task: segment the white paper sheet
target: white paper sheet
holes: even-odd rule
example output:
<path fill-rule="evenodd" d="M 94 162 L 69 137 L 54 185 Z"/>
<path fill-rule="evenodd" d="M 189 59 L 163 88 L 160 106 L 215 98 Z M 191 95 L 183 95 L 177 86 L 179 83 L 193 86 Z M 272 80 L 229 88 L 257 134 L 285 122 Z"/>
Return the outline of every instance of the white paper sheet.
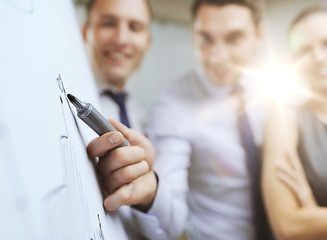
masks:
<path fill-rule="evenodd" d="M 107 239 L 128 239 L 118 216 L 105 214 L 102 204 L 102 197 L 92 163 L 88 158 L 85 147 L 88 142 L 97 135 L 76 117 L 76 112 L 68 103 L 65 92 L 58 85 L 57 78 L 60 76 L 67 91 L 94 105 L 99 106 L 92 75 L 84 51 L 81 37 L 75 17 L 72 2 L 64 0 L 49 1 L 39 0 L 0 0 L 0 28 L 3 35 L 0 40 L 0 64 L 1 68 L 0 89 L 0 111 L 2 118 L 0 131 L 0 185 L 1 195 L 4 201 L 1 205 L 0 227 L 0 239 Z"/>

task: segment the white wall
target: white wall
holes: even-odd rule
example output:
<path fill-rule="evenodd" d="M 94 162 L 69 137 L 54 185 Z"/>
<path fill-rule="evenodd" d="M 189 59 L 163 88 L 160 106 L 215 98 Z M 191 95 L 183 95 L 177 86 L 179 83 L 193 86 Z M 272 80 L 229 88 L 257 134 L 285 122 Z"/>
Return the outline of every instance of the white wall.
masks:
<path fill-rule="evenodd" d="M 177 24 L 165 22 L 154 21 L 152 27 L 153 41 L 148 53 L 140 69 L 129 81 L 129 87 L 138 99 L 147 109 L 149 109 L 158 95 L 164 88 L 183 74 L 188 70 L 191 69 L 195 61 L 192 47 L 191 31 L 188 25 Z"/>

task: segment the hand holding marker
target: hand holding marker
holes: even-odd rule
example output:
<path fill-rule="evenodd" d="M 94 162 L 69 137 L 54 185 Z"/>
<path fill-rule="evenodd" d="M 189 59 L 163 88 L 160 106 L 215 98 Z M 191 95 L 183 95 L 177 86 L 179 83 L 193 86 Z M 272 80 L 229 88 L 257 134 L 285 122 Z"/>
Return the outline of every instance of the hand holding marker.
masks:
<path fill-rule="evenodd" d="M 66 95 L 70 101 L 76 108 L 77 112 L 77 116 L 83 121 L 91 128 L 100 136 L 108 132 L 114 131 L 118 131 L 117 130 L 107 119 L 96 110 L 94 106 L 89 103 L 85 103 L 81 101 L 76 97 L 70 94 Z M 116 147 L 128 146 L 130 145 L 127 139 L 124 138 L 123 142 L 118 146 Z"/>

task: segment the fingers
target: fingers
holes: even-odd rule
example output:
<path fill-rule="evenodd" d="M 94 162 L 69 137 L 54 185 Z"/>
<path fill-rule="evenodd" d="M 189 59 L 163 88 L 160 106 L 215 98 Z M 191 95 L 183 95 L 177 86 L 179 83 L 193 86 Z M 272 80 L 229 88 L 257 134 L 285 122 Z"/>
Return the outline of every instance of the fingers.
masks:
<path fill-rule="evenodd" d="M 90 142 L 87 148 L 88 153 L 92 157 L 100 157 L 97 168 L 103 187 L 110 195 L 105 199 L 104 204 L 105 208 L 110 211 L 116 210 L 123 205 L 133 205 L 137 204 L 141 209 L 146 211 L 152 203 L 156 192 L 157 184 L 155 174 L 151 171 L 155 156 L 154 149 L 152 145 L 148 139 L 136 130 L 130 129 L 125 126 L 116 120 L 111 119 L 109 120 L 118 131 L 106 133 Z M 130 146 L 115 148 L 123 142 L 123 136 L 130 142 Z M 107 152 L 115 147 L 114 151 Z"/>
<path fill-rule="evenodd" d="M 289 164 L 292 169 L 296 169 L 296 165 L 294 163 L 294 156 L 291 151 L 289 151 L 285 153 L 287 163 Z"/>
<path fill-rule="evenodd" d="M 286 157 L 288 161 L 291 165 L 293 168 L 294 169 L 300 171 L 302 174 L 304 171 L 302 164 L 300 162 L 299 158 L 295 152 L 293 151 L 289 151 L 286 153 Z"/>
<path fill-rule="evenodd" d="M 276 165 L 278 172 L 282 172 L 284 174 L 288 175 L 290 179 L 297 180 L 298 178 L 297 174 L 295 169 L 292 168 L 286 164 L 282 162 L 278 162 Z"/>
<path fill-rule="evenodd" d="M 300 187 L 299 179 L 298 178 L 296 169 L 292 166 L 285 162 L 277 162 L 276 166 L 277 170 L 277 174 L 276 174 L 280 181 L 281 180 L 294 194 L 295 192 L 296 197 L 300 199 L 299 187 Z"/>
<path fill-rule="evenodd" d="M 125 185 L 123 186 L 114 193 L 116 194 L 109 195 L 104 201 L 104 207 L 109 211 L 114 211 L 124 205 L 129 205 L 130 200 L 131 201 L 133 193 L 134 186 L 131 182 L 131 184 Z"/>
<path fill-rule="evenodd" d="M 125 184 L 112 194 L 107 197 L 104 201 L 104 206 L 107 210 L 111 211 L 115 211 L 120 207 L 124 205 L 138 205 L 141 211 L 147 212 L 150 208 L 154 200 L 156 194 L 157 186 L 157 182 L 154 173 L 151 171 L 129 184 Z"/>
<path fill-rule="evenodd" d="M 109 119 L 109 120 L 116 129 L 121 132 L 130 143 L 133 146 L 139 146 L 143 148 L 145 152 L 146 157 L 145 158 L 148 162 L 150 166 L 151 167 L 152 167 L 154 160 L 155 156 L 155 152 L 153 147 L 151 143 L 144 135 L 137 131 L 133 129 L 128 128 L 122 124 L 118 121 L 113 119 Z"/>
<path fill-rule="evenodd" d="M 298 177 L 297 178 L 296 170 L 283 162 L 279 162 L 276 164 L 277 170 L 277 177 L 288 187 L 297 195 L 299 194 L 298 190 L 299 186 Z"/>
<path fill-rule="evenodd" d="M 297 184 L 296 180 L 287 173 L 281 170 L 278 170 L 277 173 L 277 177 L 290 188 L 293 192 L 297 193 L 297 188 L 298 184 Z"/>
<path fill-rule="evenodd" d="M 277 176 L 295 195 L 298 201 L 300 206 L 313 207 L 317 206 L 317 204 L 310 187 L 305 177 L 298 169 L 294 169 L 284 163 L 283 164 L 279 163 L 277 165 Z"/>
<path fill-rule="evenodd" d="M 122 148 L 118 148 L 111 152 L 110 153 L 105 159 L 101 159 L 98 164 L 97 167 L 98 173 L 101 175 L 105 175 L 110 173 L 118 169 L 141 161 L 145 159 L 145 154 L 143 149 L 137 146 L 129 146 L 131 147 Z"/>
<path fill-rule="evenodd" d="M 141 161 L 141 162 L 121 168 L 115 171 L 111 174 L 110 173 L 110 177 L 105 178 L 105 182 L 103 182 L 103 185 L 109 194 L 110 194 L 119 188 L 126 184 L 130 183 L 149 172 L 149 166 L 147 162 L 145 161 Z"/>
<path fill-rule="evenodd" d="M 110 132 L 106 133 L 99 137 L 91 141 L 87 147 L 87 151 L 90 156 L 93 157 L 97 157 L 102 156 L 108 151 L 112 149 L 117 146 L 123 142 L 123 136 L 120 132 L 114 131 L 115 132 Z"/>
<path fill-rule="evenodd" d="M 137 145 L 145 141 L 147 141 L 147 137 L 146 139 L 142 134 L 135 130 L 127 127 L 120 122 L 114 119 L 109 119 L 110 123 L 120 132 L 124 135 L 127 140 L 132 144 L 130 145 Z"/>
<path fill-rule="evenodd" d="M 152 205 L 156 195 L 157 189 L 157 184 L 158 184 L 156 175 L 153 171 L 149 171 L 147 174 L 138 179 L 134 181 L 134 185 L 135 187 L 133 191 L 134 191 L 132 203 L 134 208 L 135 208 L 145 213 L 149 211 Z"/>

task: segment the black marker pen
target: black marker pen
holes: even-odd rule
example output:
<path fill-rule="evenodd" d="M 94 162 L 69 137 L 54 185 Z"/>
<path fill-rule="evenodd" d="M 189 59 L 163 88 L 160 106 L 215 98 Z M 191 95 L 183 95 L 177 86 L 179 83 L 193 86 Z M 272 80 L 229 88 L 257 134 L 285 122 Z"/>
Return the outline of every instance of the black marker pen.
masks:
<path fill-rule="evenodd" d="M 76 97 L 70 94 L 67 95 L 67 96 L 71 103 L 76 107 L 77 111 L 77 116 L 83 121 L 90 127 L 100 136 L 108 132 L 114 131 L 118 130 L 98 112 L 90 103 L 85 103 L 81 101 Z M 116 147 L 128 146 L 130 145 L 127 139 L 124 138 L 123 142 L 118 146 Z"/>

